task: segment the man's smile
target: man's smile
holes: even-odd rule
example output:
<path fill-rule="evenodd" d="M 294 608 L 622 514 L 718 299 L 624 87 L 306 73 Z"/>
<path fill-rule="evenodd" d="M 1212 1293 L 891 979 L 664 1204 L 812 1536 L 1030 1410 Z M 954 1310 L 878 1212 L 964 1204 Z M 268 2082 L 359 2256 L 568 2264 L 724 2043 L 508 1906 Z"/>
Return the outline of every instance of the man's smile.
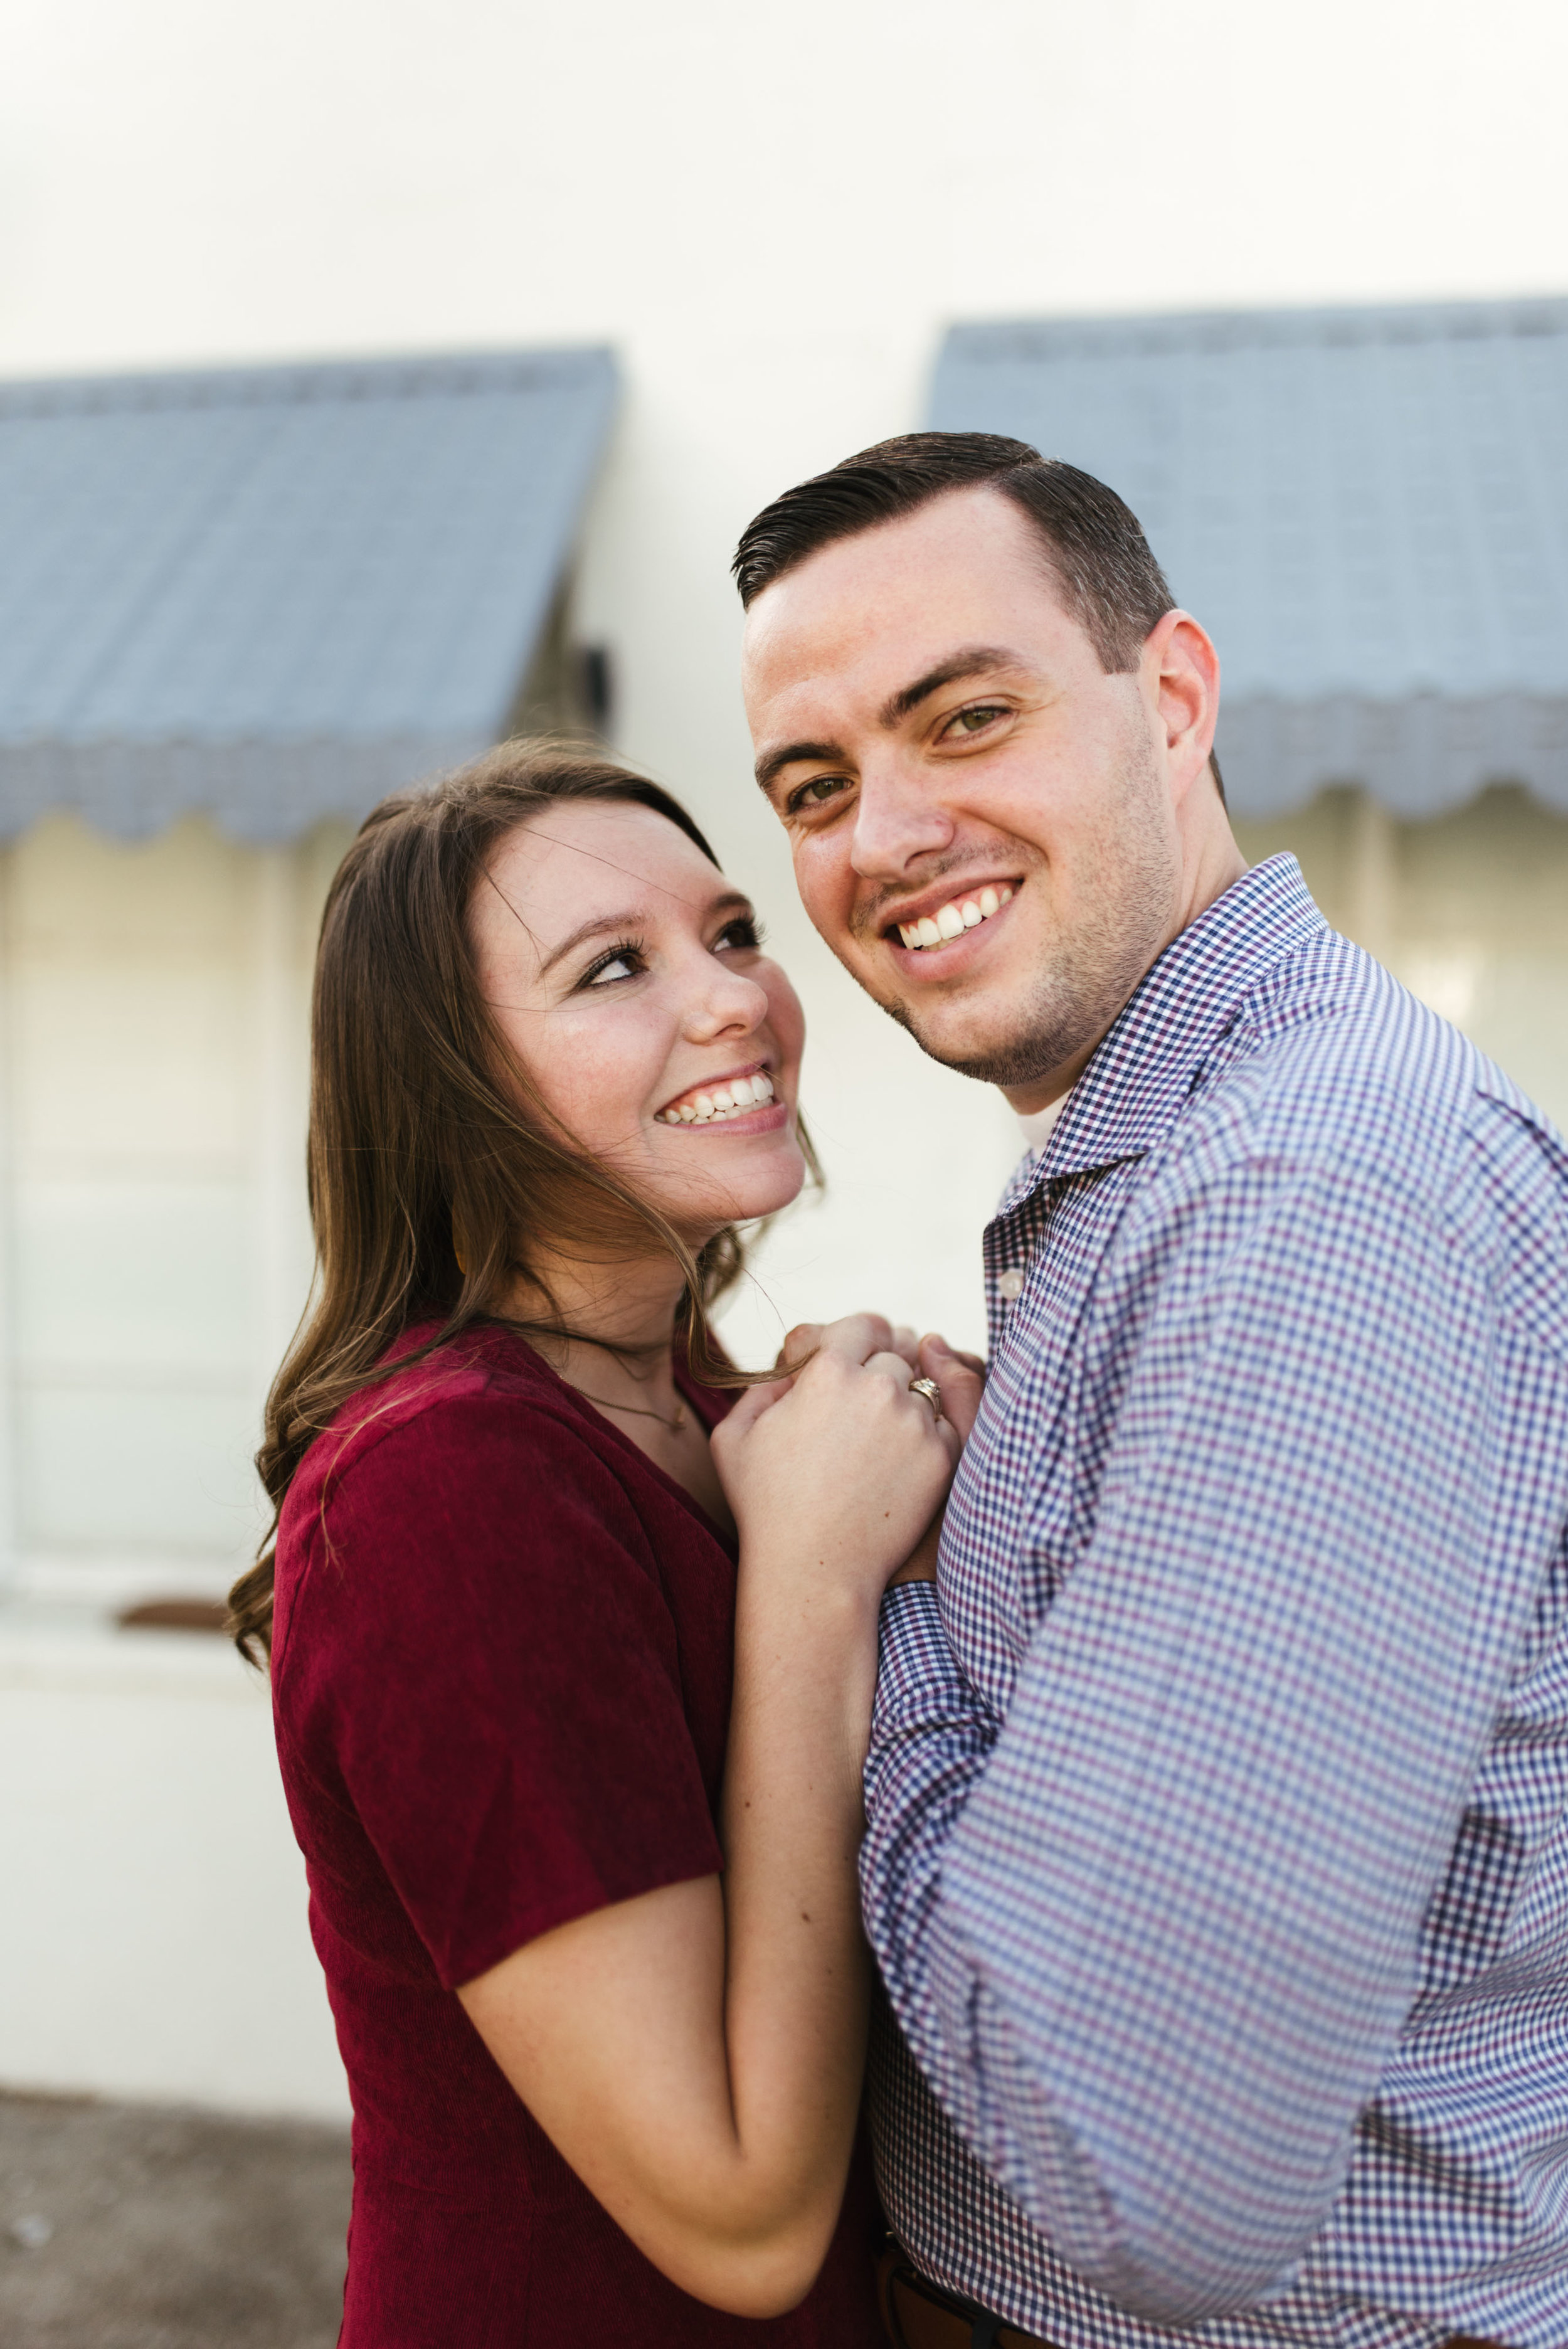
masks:
<path fill-rule="evenodd" d="M 942 895 L 939 884 L 922 898 L 906 903 L 882 927 L 881 934 L 901 962 L 919 960 L 927 975 L 947 975 L 971 962 L 974 954 L 961 949 L 977 945 L 974 934 L 993 925 L 1012 903 L 1024 883 L 1016 874 Z"/>

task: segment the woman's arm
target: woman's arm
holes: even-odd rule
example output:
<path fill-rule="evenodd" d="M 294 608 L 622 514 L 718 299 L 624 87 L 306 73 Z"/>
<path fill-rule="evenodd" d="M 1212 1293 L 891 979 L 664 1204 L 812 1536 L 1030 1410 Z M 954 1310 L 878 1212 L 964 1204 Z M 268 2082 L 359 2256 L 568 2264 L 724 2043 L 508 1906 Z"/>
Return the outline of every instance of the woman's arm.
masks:
<path fill-rule="evenodd" d="M 874 1681 L 877 1607 L 889 1573 L 914 1545 L 950 1475 L 957 1440 L 908 1389 L 908 1363 L 886 1350 L 887 1326 L 861 1316 L 822 1333 L 817 1356 L 790 1387 L 752 1390 L 716 1433 L 715 1451 L 741 1531 L 736 1681 L 725 1795 L 726 1877 L 675 1885 L 597 1911 L 533 1940 L 459 1992 L 487 2046 L 566 2160 L 652 2261 L 693 2295 L 746 2316 L 777 2314 L 799 2302 L 817 2274 L 838 2215 L 858 2105 L 867 1983 L 854 1874 L 861 1822 L 861 1778 Z"/>

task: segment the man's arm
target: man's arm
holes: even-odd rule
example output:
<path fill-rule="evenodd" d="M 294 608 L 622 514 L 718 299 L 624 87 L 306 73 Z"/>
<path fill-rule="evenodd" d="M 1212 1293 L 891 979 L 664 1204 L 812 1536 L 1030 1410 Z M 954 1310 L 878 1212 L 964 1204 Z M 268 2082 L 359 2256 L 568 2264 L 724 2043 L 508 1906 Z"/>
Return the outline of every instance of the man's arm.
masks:
<path fill-rule="evenodd" d="M 1482 1280 L 1410 1201 L 1360 1170 L 1243 1161 L 1188 1177 L 1183 1196 L 1135 1206 L 1119 1241 L 1109 1308 L 1141 1321 L 1092 1537 L 1023 1661 L 1005 1726 L 989 1715 L 953 1662 L 930 1588 L 899 1590 L 886 1600 L 862 1870 L 866 1922 L 901 2025 L 923 2072 L 975 2153 L 1070 2264 L 1112 2298 L 1167 2324 L 1253 2304 L 1290 2271 L 1343 2183 L 1355 2121 L 1396 2041 L 1412 1993 L 1421 1924 L 1511 1666 L 1534 1591 L 1501 1587 L 1488 1553 L 1511 1361 Z"/>

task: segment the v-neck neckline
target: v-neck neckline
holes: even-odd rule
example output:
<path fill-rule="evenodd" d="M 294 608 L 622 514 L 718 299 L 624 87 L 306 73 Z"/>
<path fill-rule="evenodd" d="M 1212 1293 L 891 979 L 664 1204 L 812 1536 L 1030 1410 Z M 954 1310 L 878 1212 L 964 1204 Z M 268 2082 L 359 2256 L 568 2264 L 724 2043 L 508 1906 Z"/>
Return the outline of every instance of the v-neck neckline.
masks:
<path fill-rule="evenodd" d="M 562 1377 L 528 1340 L 518 1336 L 516 1341 L 581 1413 L 590 1414 L 594 1426 L 603 1429 L 667 1490 L 683 1503 L 712 1535 L 733 1562 L 738 1555 L 738 1537 L 720 1526 L 693 1493 L 643 1449 L 583 1392 Z M 724 1414 L 715 1407 L 714 1392 L 701 1387 L 684 1362 L 673 1364 L 676 1387 L 710 1434 Z"/>

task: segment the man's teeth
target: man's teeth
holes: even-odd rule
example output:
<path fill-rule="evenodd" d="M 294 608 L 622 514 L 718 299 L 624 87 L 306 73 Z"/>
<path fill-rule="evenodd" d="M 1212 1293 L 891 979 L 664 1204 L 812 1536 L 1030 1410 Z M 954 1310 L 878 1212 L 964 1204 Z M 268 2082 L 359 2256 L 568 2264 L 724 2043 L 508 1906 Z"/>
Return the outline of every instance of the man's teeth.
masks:
<path fill-rule="evenodd" d="M 696 1091 L 658 1114 L 665 1123 L 672 1123 L 724 1122 L 774 1099 L 774 1086 L 767 1071 L 758 1071 L 749 1077 L 737 1077 L 709 1089 Z"/>
<path fill-rule="evenodd" d="M 897 926 L 905 948 L 918 950 L 942 945 L 986 920 L 1012 900 L 1016 891 L 1009 885 L 987 886 L 973 895 L 944 904 L 934 916 L 923 916 L 915 923 Z"/>

